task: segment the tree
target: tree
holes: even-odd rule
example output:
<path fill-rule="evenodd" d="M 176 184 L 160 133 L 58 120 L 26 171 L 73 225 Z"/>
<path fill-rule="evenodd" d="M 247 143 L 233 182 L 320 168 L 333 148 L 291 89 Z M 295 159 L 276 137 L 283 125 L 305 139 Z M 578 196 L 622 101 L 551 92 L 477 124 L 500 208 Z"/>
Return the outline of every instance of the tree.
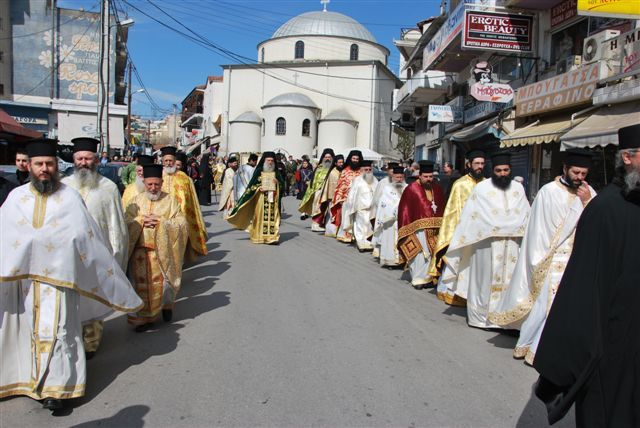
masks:
<path fill-rule="evenodd" d="M 402 156 L 403 160 L 412 159 L 414 154 L 415 148 L 415 134 L 411 132 L 396 126 L 394 130 L 397 136 L 397 142 L 393 149 L 397 150 Z"/>

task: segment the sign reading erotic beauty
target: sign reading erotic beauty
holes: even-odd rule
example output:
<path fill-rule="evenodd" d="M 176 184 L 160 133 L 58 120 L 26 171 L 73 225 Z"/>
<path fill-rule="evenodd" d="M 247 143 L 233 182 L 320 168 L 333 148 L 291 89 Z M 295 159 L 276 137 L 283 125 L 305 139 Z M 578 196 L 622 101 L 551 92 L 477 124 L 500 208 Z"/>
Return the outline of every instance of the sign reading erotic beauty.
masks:
<path fill-rule="evenodd" d="M 519 88 L 515 97 L 516 115 L 521 117 L 533 115 L 581 104 L 591 103 L 592 99 L 600 73 L 600 64 L 596 62 L 554 77 Z"/>
<path fill-rule="evenodd" d="M 531 52 L 533 39 L 532 29 L 533 25 L 533 17 L 526 15 L 516 15 L 494 12 L 467 10 L 465 14 L 465 24 L 463 33 L 462 44 L 462 49 L 475 49 L 514 52 Z"/>

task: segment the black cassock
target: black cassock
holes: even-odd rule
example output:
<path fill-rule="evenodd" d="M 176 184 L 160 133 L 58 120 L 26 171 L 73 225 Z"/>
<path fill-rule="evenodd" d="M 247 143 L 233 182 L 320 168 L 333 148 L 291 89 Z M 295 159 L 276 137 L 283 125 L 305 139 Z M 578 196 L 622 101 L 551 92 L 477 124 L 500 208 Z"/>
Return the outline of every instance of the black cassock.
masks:
<path fill-rule="evenodd" d="M 561 419 L 575 401 L 577 426 L 620 427 L 640 427 L 640 201 L 624 198 L 620 183 L 614 183 L 605 188 L 585 209 L 578 224 L 572 253 L 548 317 L 535 357 L 534 366 L 541 376 L 536 387 L 536 394 L 547 406 L 550 424 Z"/>

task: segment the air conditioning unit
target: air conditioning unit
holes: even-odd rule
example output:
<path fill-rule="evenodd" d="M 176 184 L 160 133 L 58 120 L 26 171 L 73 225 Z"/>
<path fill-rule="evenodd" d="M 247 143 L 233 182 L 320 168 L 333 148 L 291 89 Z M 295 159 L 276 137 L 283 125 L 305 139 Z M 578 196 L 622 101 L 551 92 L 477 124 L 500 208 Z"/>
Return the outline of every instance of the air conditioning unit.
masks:
<path fill-rule="evenodd" d="M 412 115 L 409 113 L 402 113 L 401 122 L 404 123 L 408 123 L 412 122 Z"/>
<path fill-rule="evenodd" d="M 571 55 L 565 59 L 559 60 L 556 64 L 556 75 L 562 74 L 568 72 L 577 68 L 581 65 L 582 57 L 577 55 Z"/>
<path fill-rule="evenodd" d="M 413 111 L 413 115 L 417 118 L 421 118 L 423 117 L 425 113 L 425 109 L 422 107 L 414 107 Z"/>
<path fill-rule="evenodd" d="M 595 62 L 604 59 L 611 59 L 606 56 L 613 51 L 605 49 L 604 42 L 621 34 L 620 31 L 614 30 L 605 30 L 585 38 L 583 45 L 582 62 L 584 64 Z"/>

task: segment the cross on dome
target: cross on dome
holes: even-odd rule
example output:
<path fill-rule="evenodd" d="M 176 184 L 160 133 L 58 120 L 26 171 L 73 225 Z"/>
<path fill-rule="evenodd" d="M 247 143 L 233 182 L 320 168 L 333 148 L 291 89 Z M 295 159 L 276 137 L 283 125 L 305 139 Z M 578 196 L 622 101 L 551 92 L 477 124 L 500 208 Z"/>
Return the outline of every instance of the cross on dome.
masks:
<path fill-rule="evenodd" d="M 323 6 L 323 11 L 326 12 L 327 10 L 327 6 L 330 2 L 330 0 L 320 0 L 320 2 Z"/>

